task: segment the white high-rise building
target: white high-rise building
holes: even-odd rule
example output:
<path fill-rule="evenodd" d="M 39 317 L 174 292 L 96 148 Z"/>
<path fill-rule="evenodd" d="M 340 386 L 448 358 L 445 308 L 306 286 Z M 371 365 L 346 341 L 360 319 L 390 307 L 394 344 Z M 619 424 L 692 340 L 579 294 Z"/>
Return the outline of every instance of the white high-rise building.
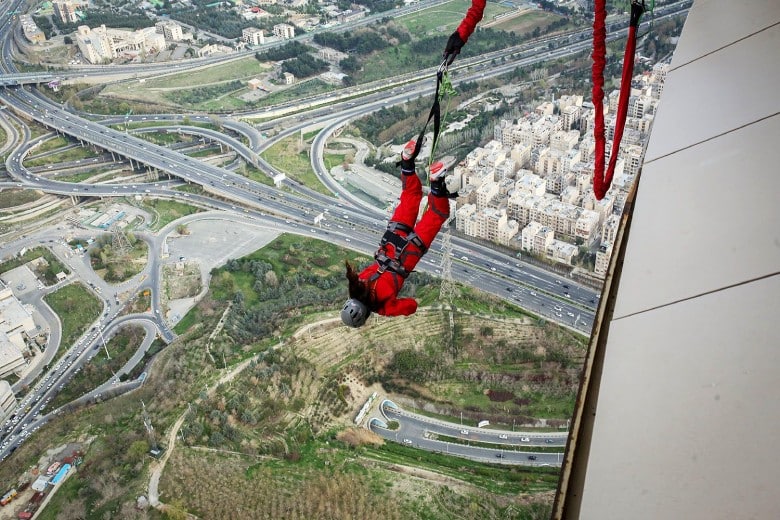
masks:
<path fill-rule="evenodd" d="M 172 21 L 163 21 L 155 24 L 155 28 L 157 33 L 162 34 L 167 41 L 179 41 L 183 39 L 183 31 L 181 25 Z"/>
<path fill-rule="evenodd" d="M 273 26 L 273 31 L 274 35 L 280 38 L 285 39 L 291 39 L 295 37 L 295 30 L 294 26 L 287 24 L 278 24 Z"/>
<path fill-rule="evenodd" d="M 263 45 L 265 41 L 264 31 L 260 29 L 253 27 L 249 27 L 242 30 L 242 40 L 249 45 L 257 46 L 258 45 Z"/>

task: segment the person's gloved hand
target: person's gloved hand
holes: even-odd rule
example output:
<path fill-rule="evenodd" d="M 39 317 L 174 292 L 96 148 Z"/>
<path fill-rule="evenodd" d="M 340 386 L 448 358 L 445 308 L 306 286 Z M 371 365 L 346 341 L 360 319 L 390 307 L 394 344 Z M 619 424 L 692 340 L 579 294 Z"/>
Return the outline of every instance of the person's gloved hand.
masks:
<path fill-rule="evenodd" d="M 457 30 L 449 37 L 443 53 L 443 57 L 448 65 L 452 63 L 457 55 L 459 54 L 462 48 L 465 44 Z"/>

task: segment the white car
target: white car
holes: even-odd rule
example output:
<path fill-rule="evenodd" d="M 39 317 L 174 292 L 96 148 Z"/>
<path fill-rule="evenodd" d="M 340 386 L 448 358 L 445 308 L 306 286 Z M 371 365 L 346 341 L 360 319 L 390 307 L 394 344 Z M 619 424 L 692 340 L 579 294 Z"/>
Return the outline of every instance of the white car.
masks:
<path fill-rule="evenodd" d="M 501 434 L 500 436 L 499 434 L 499 439 L 508 439 L 508 436 L 505 434 Z"/>
<path fill-rule="evenodd" d="M 530 438 L 528 437 L 521 437 L 521 442 L 530 442 Z"/>
<path fill-rule="evenodd" d="M 467 430 L 462 430 L 459 432 L 463 435 L 468 435 L 469 433 L 469 431 Z"/>

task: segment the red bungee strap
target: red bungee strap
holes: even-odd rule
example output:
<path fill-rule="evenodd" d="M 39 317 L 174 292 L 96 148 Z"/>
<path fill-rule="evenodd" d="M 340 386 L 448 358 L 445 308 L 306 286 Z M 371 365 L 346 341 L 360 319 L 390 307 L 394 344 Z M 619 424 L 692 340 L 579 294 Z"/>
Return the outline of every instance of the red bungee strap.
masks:
<path fill-rule="evenodd" d="M 605 148 L 606 144 L 603 105 L 603 73 L 606 56 L 606 31 L 605 27 L 606 13 L 605 0 L 596 0 L 594 8 L 592 83 L 592 97 L 595 113 L 594 135 L 595 141 L 595 160 L 593 184 L 594 194 L 597 200 L 602 200 L 611 185 L 626 120 L 633 73 L 636 44 L 636 32 L 641 16 L 646 10 L 643 0 L 633 0 L 631 4 L 631 12 L 629 28 L 624 56 L 619 98 L 612 149 L 609 164 L 605 175 Z"/>

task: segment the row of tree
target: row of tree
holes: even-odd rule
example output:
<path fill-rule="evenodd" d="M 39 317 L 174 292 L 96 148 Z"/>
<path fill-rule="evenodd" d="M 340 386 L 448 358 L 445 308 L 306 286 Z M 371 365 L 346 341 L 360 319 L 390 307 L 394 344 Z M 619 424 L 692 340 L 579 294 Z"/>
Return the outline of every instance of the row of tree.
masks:
<path fill-rule="evenodd" d="M 282 72 L 287 72 L 292 74 L 297 78 L 307 78 L 319 74 L 328 70 L 330 66 L 324 61 L 316 58 L 309 54 L 303 54 L 295 58 L 283 62 L 281 68 Z"/>
<path fill-rule="evenodd" d="M 362 30 L 362 31 L 338 33 L 330 33 L 326 32 L 314 34 L 314 42 L 320 45 L 332 48 L 345 53 L 352 53 L 360 55 L 366 55 L 378 50 L 384 49 L 390 45 L 389 40 L 373 30 Z"/>
<path fill-rule="evenodd" d="M 176 90 L 165 93 L 166 98 L 178 104 L 194 104 L 201 103 L 228 93 L 237 91 L 244 88 L 244 84 L 238 80 L 235 80 L 223 83 L 185 90 Z"/>
<path fill-rule="evenodd" d="M 259 62 L 272 61 L 281 61 L 291 59 L 314 51 L 313 48 L 297 41 L 292 41 L 282 46 L 270 49 L 266 51 L 255 53 L 255 57 Z"/>

